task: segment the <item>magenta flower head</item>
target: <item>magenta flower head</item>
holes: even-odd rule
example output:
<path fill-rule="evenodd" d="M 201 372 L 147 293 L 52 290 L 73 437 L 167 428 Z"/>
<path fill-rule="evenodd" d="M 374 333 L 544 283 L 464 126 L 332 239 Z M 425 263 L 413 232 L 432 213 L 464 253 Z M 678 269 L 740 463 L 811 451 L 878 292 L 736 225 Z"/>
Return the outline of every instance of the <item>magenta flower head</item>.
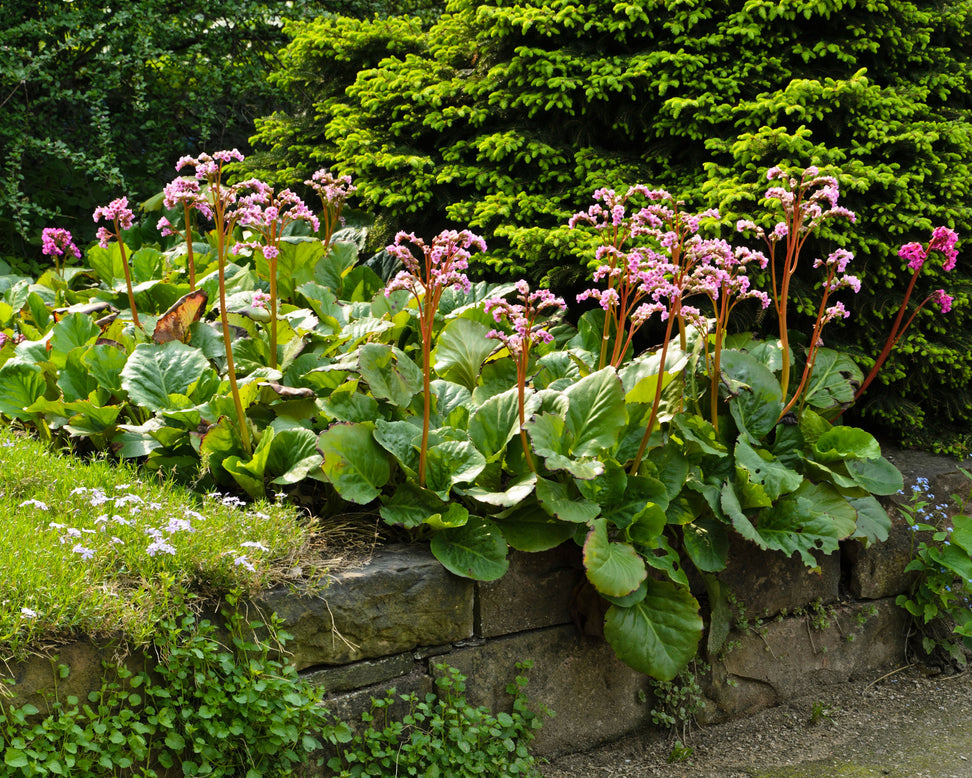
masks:
<path fill-rule="evenodd" d="M 931 241 L 929 245 L 929 251 L 940 251 L 945 255 L 945 259 L 943 263 L 943 270 L 947 271 L 951 271 L 955 266 L 957 258 L 957 251 L 955 247 L 958 239 L 957 232 L 943 226 L 934 229 Z"/>
<path fill-rule="evenodd" d="M 81 253 L 73 241 L 72 235 L 68 230 L 60 228 L 45 228 L 42 232 L 42 254 L 49 256 L 62 256 L 66 253 L 71 254 L 77 259 L 81 259 Z"/>
<path fill-rule="evenodd" d="M 944 289 L 937 289 L 932 296 L 932 301 L 940 307 L 942 313 L 946 313 L 950 312 L 954 298 L 946 293 Z"/>
<path fill-rule="evenodd" d="M 916 271 L 921 269 L 927 256 L 924 247 L 919 243 L 912 242 L 901 246 L 898 252 L 898 256 L 907 261 L 909 270 Z"/>

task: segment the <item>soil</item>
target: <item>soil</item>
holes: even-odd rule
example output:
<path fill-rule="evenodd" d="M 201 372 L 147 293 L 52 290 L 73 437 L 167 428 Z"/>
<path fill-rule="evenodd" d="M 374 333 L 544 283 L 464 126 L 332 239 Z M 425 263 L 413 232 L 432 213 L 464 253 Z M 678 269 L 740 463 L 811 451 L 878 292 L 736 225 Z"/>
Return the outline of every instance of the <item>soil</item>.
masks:
<path fill-rule="evenodd" d="M 641 778 L 649 776 L 665 778 L 827 778 L 838 776 L 892 776 L 896 778 L 972 778 L 972 671 L 950 676 L 928 676 L 923 668 L 912 666 L 881 679 L 824 687 L 817 692 L 746 718 L 667 736 L 655 733 L 633 736 L 588 752 L 561 757 L 540 768 L 545 778 Z"/>

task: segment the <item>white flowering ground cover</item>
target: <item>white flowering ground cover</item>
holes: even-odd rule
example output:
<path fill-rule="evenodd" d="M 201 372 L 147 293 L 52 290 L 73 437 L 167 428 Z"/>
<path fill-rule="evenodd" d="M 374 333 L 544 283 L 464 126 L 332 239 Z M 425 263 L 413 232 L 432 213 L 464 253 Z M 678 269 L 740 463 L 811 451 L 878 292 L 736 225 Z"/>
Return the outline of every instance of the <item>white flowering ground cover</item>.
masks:
<path fill-rule="evenodd" d="M 28 648 L 69 639 L 80 634 L 121 639 L 135 646 L 148 641 L 158 620 L 184 607 L 184 596 L 199 593 L 215 595 L 237 589 L 252 590 L 269 582 L 282 561 L 291 560 L 313 534 L 313 524 L 291 507 L 264 502 L 245 505 L 236 497 L 214 494 L 202 496 L 138 473 L 135 469 L 103 460 L 84 463 L 72 457 L 52 455 L 42 444 L 0 428 L 0 653 L 5 658 L 23 655 Z"/>

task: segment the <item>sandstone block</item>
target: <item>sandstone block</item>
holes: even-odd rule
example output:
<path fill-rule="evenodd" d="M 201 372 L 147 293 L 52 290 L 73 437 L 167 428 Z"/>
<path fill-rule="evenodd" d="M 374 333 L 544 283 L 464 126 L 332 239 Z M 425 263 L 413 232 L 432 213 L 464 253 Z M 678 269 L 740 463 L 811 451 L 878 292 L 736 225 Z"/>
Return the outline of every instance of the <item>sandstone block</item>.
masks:
<path fill-rule="evenodd" d="M 443 568 L 424 545 L 400 545 L 379 549 L 368 563 L 358 568 L 337 573 L 323 593 L 311 594 L 281 587 L 262 593 L 253 600 L 256 607 L 273 611 L 283 620 L 285 630 L 295 638 L 288 646 L 291 662 L 300 670 L 316 665 L 332 665 L 397 654 L 422 646 L 435 646 L 467 638 L 473 635 L 473 582 L 453 575 Z"/>
<path fill-rule="evenodd" d="M 534 704 L 545 704 L 558 715 L 545 721 L 531 748 L 534 754 L 548 757 L 589 748 L 602 742 L 613 740 L 642 726 L 649 721 L 648 706 L 643 701 L 649 690 L 647 677 L 624 665 L 606 642 L 581 636 L 573 626 L 559 626 L 489 641 L 481 645 L 460 649 L 444 658 L 447 664 L 456 668 L 467 677 L 467 697 L 472 705 L 485 705 L 494 711 L 511 710 L 511 699 L 504 689 L 519 673 L 515 663 L 532 660 L 534 664 L 527 674 L 526 697 Z"/>
<path fill-rule="evenodd" d="M 528 630 L 570 623 L 569 605 L 573 589 L 583 576 L 580 550 L 574 543 L 568 543 L 550 551 L 530 554 L 519 552 L 512 552 L 509 571 L 498 581 L 477 584 L 477 615 L 476 634 L 482 637 L 492 637 Z"/>

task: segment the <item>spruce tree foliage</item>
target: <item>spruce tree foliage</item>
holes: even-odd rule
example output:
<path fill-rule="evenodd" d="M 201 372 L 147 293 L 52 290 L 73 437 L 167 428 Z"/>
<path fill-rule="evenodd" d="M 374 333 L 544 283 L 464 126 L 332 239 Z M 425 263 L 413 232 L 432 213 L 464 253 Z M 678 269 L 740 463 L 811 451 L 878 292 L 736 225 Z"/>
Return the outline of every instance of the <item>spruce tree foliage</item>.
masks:
<path fill-rule="evenodd" d="M 424 35 L 400 19 L 365 23 L 332 17 L 299 27 L 275 78 L 295 107 L 259 122 L 256 140 L 297 179 L 325 163 L 354 177 L 359 199 L 389 228 L 431 234 L 445 226 L 468 227 L 487 236 L 492 273 L 543 278 L 562 291 L 577 286 L 585 272 L 584 240 L 564 227 L 569 214 L 587 207 L 595 188 L 643 183 L 667 188 L 694 207 L 719 206 L 726 237 L 739 216 L 758 216 L 766 169 L 777 164 L 799 169 L 813 163 L 841 178 L 844 204 L 859 213 L 851 232 L 823 235 L 820 253 L 842 244 L 856 253 L 855 270 L 865 282 L 847 326 L 831 333 L 828 345 L 850 349 L 866 368 L 880 349 L 910 274 L 894 252 L 902 242 L 923 241 L 939 223 L 972 236 L 972 1 L 786 0 L 589 0 L 450 0 L 446 14 Z M 862 404 L 863 412 L 907 441 L 954 451 L 967 446 L 972 411 L 972 360 L 967 345 L 972 327 L 966 272 L 960 267 L 947 281 L 958 303 L 947 319 L 929 310 L 919 314 L 909 343 L 894 355 Z M 947 284 L 933 272 L 922 282 L 933 288 Z"/>

